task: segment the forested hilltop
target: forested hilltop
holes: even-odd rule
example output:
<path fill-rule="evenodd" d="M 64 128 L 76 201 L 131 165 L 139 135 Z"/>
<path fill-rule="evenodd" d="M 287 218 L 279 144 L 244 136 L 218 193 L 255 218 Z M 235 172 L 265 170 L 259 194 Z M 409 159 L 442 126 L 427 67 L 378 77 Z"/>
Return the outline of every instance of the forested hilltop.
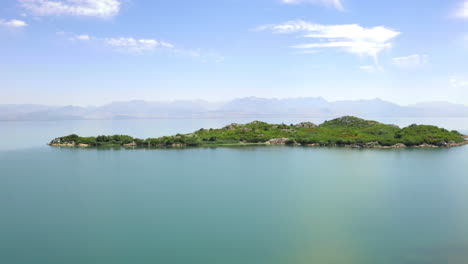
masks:
<path fill-rule="evenodd" d="M 403 128 L 394 125 L 390 125 L 349 116 L 344 116 L 318 125 L 308 122 L 288 125 L 284 124 L 270 124 L 258 121 L 254 121 L 247 124 L 231 124 L 219 129 L 201 129 L 193 133 L 144 139 L 135 138 L 125 135 L 120 135 L 89 137 L 81 137 L 77 135 L 71 135 L 54 139 L 48 144 L 53 146 L 86 147 L 121 146 L 128 147 L 181 147 L 243 145 L 256 144 L 260 145 L 275 144 L 315 146 L 335 146 L 363 148 L 387 148 L 418 147 L 450 147 L 463 145 L 468 143 L 462 134 L 456 131 L 450 131 L 430 125 L 413 125 Z"/>

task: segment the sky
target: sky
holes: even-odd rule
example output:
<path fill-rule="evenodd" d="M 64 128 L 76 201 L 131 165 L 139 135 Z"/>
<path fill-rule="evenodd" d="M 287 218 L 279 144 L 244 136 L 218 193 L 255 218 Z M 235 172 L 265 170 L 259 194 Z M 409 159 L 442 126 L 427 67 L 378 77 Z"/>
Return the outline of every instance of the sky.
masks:
<path fill-rule="evenodd" d="M 405 105 L 425 101 L 446 101 L 468 105 L 468 0 L 236 0 L 0 0 L 0 104 L 99 105 L 111 102 L 138 99 L 152 101 L 199 99 L 214 101 L 223 101 L 235 98 L 253 96 L 270 98 L 321 97 L 330 100 L 382 99 Z"/>

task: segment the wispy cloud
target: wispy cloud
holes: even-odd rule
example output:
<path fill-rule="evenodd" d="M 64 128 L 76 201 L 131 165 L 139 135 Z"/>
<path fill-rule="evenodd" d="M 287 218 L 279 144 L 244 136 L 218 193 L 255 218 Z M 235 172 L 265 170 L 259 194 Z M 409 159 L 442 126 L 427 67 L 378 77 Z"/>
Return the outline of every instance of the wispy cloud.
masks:
<path fill-rule="evenodd" d="M 203 62 L 224 62 L 224 57 L 214 52 L 205 52 L 198 49 L 196 50 L 180 48 L 171 43 L 155 39 L 128 37 L 110 37 L 106 38 L 96 37 L 86 34 L 81 34 L 79 35 L 67 32 L 57 32 L 57 35 L 65 37 L 70 40 L 82 43 L 94 43 L 103 47 L 106 47 L 113 51 L 124 53 L 142 55 L 147 55 L 159 50 L 167 52 L 176 56 L 187 57 L 193 58 Z"/>
<path fill-rule="evenodd" d="M 393 64 L 399 67 L 406 68 L 423 67 L 421 66 L 427 65 L 429 61 L 429 57 L 428 55 L 424 55 L 414 54 L 415 55 L 411 55 L 402 57 L 396 57 L 392 59 Z"/>
<path fill-rule="evenodd" d="M 275 33 L 287 34 L 290 33 L 299 33 L 304 34 L 303 37 L 307 38 L 316 39 L 311 43 L 300 44 L 291 46 L 293 48 L 298 49 L 311 50 L 329 48 L 341 49 L 347 52 L 361 56 L 368 56 L 373 57 L 377 62 L 377 55 L 384 50 L 392 47 L 391 41 L 401 33 L 397 31 L 383 26 L 367 28 L 361 26 L 357 24 L 329 25 L 316 24 L 300 20 L 295 20 L 281 24 L 277 24 L 261 26 L 256 30 L 270 30 Z"/>
<path fill-rule="evenodd" d="M 6 20 L 0 19 L 0 26 L 3 26 L 13 28 L 19 28 L 24 27 L 28 25 L 27 23 L 21 20 L 14 19 L 10 20 Z"/>
<path fill-rule="evenodd" d="M 169 43 L 160 41 L 153 39 L 138 39 L 130 37 L 121 37 L 119 38 L 107 38 L 103 39 L 104 43 L 109 46 L 116 49 L 116 50 L 134 53 L 138 53 L 149 52 L 153 51 L 159 48 L 167 48 L 171 49 L 175 46 Z"/>
<path fill-rule="evenodd" d="M 282 0 L 280 1 L 286 4 L 300 4 L 305 3 L 320 4 L 338 9 L 338 10 L 342 11 L 344 10 L 341 0 Z"/>
<path fill-rule="evenodd" d="M 55 15 L 68 15 L 79 16 L 100 17 L 105 18 L 114 16 L 118 14 L 120 10 L 120 0 L 62 0 L 58 1 L 46 0 L 18 0 L 21 6 L 22 7 L 36 15 L 42 16 Z"/>
<path fill-rule="evenodd" d="M 71 40 L 84 41 L 88 41 L 92 39 L 92 37 L 86 34 L 81 34 L 83 35 L 74 35 L 68 38 Z M 57 32 L 58 35 L 66 35 L 66 33 L 62 32 Z"/>
<path fill-rule="evenodd" d="M 468 0 L 464 0 L 460 5 L 455 15 L 458 17 L 464 18 L 468 18 Z"/>
<path fill-rule="evenodd" d="M 116 37 L 102 38 L 91 36 L 87 34 L 81 34 L 77 35 L 64 32 L 57 32 L 58 35 L 67 36 L 69 40 L 78 41 L 84 42 L 93 41 L 97 42 L 116 51 L 140 54 L 145 53 L 152 52 L 158 49 L 175 49 L 174 45 L 170 43 L 154 39 L 150 39 L 129 37 Z"/>

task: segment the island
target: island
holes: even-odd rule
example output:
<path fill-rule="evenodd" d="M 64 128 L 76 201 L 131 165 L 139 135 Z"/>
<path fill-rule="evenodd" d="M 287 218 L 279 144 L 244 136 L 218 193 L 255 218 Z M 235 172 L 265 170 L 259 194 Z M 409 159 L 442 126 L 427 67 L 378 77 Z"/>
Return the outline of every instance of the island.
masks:
<path fill-rule="evenodd" d="M 384 124 L 351 116 L 347 116 L 323 122 L 320 126 L 310 122 L 304 122 L 297 124 L 271 124 L 259 121 L 255 121 L 245 124 L 238 124 L 234 123 L 218 129 L 201 129 L 189 134 L 179 134 L 156 138 L 140 139 L 125 135 L 118 135 L 90 137 L 81 137 L 74 134 L 53 139 L 48 145 L 64 147 L 124 147 L 165 148 L 227 146 L 262 145 L 289 145 L 323 147 L 376 148 L 396 148 L 417 147 L 421 148 L 454 147 L 468 144 L 468 138 L 457 131 L 451 131 L 431 125 L 412 125 L 402 128 L 395 125 Z"/>

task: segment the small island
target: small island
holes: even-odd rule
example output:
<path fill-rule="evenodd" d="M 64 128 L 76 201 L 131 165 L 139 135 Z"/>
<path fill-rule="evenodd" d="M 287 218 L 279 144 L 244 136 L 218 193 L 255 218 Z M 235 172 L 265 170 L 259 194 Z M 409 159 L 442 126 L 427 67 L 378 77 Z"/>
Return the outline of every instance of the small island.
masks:
<path fill-rule="evenodd" d="M 454 147 L 468 144 L 468 138 L 457 131 L 451 131 L 431 125 L 411 125 L 404 128 L 350 116 L 346 116 L 325 122 L 319 125 L 308 122 L 296 124 L 270 124 L 259 121 L 255 121 L 245 124 L 231 124 L 219 129 L 201 129 L 189 134 L 181 134 L 156 138 L 140 139 L 125 135 L 120 135 L 89 137 L 81 137 L 75 134 L 54 139 L 48 144 L 52 146 L 69 147 L 139 147 L 150 148 L 183 147 L 235 146 L 250 145 L 296 145 L 321 147 L 378 148 L 394 148 L 417 147 L 423 148 Z"/>

